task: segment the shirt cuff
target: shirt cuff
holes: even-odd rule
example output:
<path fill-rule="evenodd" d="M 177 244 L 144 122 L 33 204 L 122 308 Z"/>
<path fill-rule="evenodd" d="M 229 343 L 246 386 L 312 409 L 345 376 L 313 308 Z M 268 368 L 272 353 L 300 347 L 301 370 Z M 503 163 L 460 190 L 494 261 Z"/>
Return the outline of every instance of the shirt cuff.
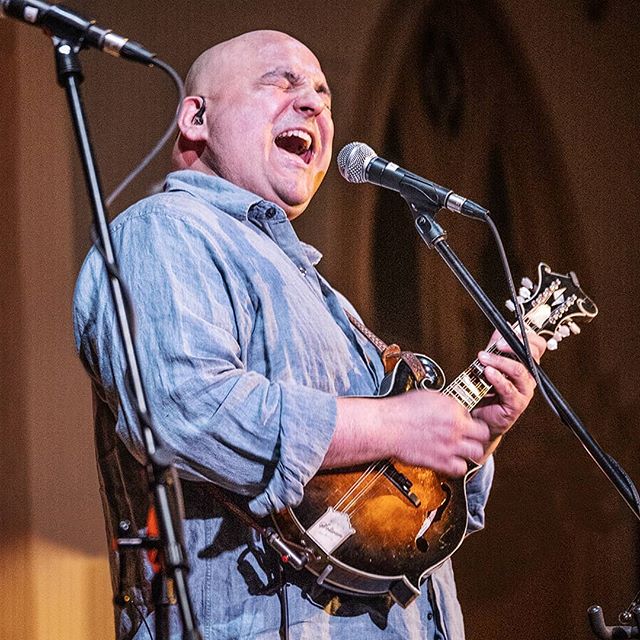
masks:
<path fill-rule="evenodd" d="M 484 528 L 485 518 L 485 509 L 488 499 L 494 475 L 495 463 L 492 455 L 485 462 L 481 469 L 471 478 L 467 485 L 467 504 L 468 508 L 467 529 L 467 535 Z"/>
<path fill-rule="evenodd" d="M 249 508 L 257 516 L 261 517 L 273 512 L 280 511 L 288 506 L 294 506 L 302 500 L 305 485 L 317 472 L 324 459 L 335 429 L 337 416 L 337 400 L 335 396 L 315 389 L 298 385 L 294 386 L 283 384 L 279 446 L 279 458 L 272 477 L 263 492 L 250 501 Z"/>

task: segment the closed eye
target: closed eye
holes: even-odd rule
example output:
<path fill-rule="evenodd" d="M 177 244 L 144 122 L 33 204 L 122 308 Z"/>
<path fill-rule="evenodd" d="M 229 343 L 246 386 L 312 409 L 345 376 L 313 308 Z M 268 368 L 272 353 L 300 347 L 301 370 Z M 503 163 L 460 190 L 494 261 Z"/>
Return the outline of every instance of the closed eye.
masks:
<path fill-rule="evenodd" d="M 296 89 L 304 85 L 306 81 L 305 77 L 289 69 L 277 69 L 267 72 L 261 76 L 261 80 L 266 83 L 271 84 L 288 91 Z M 327 85 L 322 82 L 318 82 L 315 87 L 316 92 L 323 96 L 327 109 L 331 110 L 331 93 Z"/>
<path fill-rule="evenodd" d="M 261 81 L 267 84 L 272 84 L 286 90 L 298 86 L 303 83 L 303 79 L 293 72 L 284 70 L 274 70 L 261 75 Z"/>

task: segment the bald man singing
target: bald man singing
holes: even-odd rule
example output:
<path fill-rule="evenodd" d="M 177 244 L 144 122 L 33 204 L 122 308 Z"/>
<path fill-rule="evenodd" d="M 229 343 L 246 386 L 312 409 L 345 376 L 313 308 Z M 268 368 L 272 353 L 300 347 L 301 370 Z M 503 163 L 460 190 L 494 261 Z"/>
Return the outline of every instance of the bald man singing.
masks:
<path fill-rule="evenodd" d="M 532 398 L 534 383 L 522 365 L 508 357 L 480 352 L 494 395 L 470 413 L 449 396 L 421 390 L 383 399 L 373 399 L 384 373 L 378 351 L 347 319 L 357 311 L 316 270 L 320 254 L 297 238 L 290 222 L 305 210 L 329 168 L 334 130 L 329 87 L 316 56 L 300 42 L 281 32 L 261 31 L 245 34 L 206 50 L 192 65 L 179 118 L 179 131 L 163 193 L 145 199 L 118 216 L 111 225 L 114 243 L 135 310 L 137 343 L 151 410 L 158 433 L 174 452 L 185 498 L 184 531 L 191 569 L 190 586 L 199 623 L 206 640 L 280 638 L 281 598 L 287 598 L 291 639 L 463 639 L 464 633 L 450 562 L 444 564 L 424 582 L 419 598 L 404 610 L 387 597 L 343 596 L 319 587 L 309 572 L 283 574 L 290 586 L 282 591 L 277 561 L 253 532 L 221 507 L 209 491 L 212 483 L 228 490 L 244 508 L 258 518 L 300 502 L 306 484 L 320 469 L 344 467 L 389 458 L 434 469 L 449 476 L 463 476 L 469 459 L 485 464 L 468 485 L 468 531 L 480 529 L 493 473 L 492 451 Z M 84 262 L 76 287 L 74 313 L 77 347 L 93 383 L 97 455 L 115 588 L 121 575 L 125 600 L 116 604 L 116 633 L 119 640 L 153 638 L 154 615 L 150 590 L 151 569 L 143 553 L 120 553 L 113 548 L 119 521 L 129 520 L 137 530 L 145 526 L 148 506 L 140 430 L 127 393 L 125 366 L 103 266 L 95 247 Z M 182 637 L 176 607 L 171 608 L 171 638 Z M 531 347 L 538 358 L 545 346 L 534 336 Z"/>

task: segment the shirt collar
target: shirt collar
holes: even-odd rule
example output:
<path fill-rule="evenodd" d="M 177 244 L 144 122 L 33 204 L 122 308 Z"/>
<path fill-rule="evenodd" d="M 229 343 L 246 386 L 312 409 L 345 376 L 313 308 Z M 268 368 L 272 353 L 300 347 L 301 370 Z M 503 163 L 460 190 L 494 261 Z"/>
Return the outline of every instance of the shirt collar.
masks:
<path fill-rule="evenodd" d="M 164 192 L 177 191 L 184 191 L 212 206 L 217 208 L 241 220 L 248 220 L 251 208 L 264 210 L 275 208 L 285 220 L 287 215 L 280 207 L 220 177 L 193 170 L 180 170 L 169 173 L 166 178 L 164 186 Z M 300 243 L 309 261 L 314 266 L 318 264 L 322 257 L 321 252 L 311 245 L 300 241 Z"/>
<path fill-rule="evenodd" d="M 239 219 L 247 220 L 250 208 L 259 203 L 268 203 L 264 199 L 248 191 L 243 189 L 220 177 L 193 170 L 180 170 L 168 174 L 164 187 L 164 191 L 185 191 L 209 205 L 219 209 Z M 286 217 L 283 210 L 273 203 L 269 203 L 270 206 L 275 207 Z"/>
<path fill-rule="evenodd" d="M 321 252 L 313 246 L 304 242 L 300 241 L 302 247 L 306 254 L 307 258 L 312 265 L 315 266 L 319 263 L 323 256 Z"/>

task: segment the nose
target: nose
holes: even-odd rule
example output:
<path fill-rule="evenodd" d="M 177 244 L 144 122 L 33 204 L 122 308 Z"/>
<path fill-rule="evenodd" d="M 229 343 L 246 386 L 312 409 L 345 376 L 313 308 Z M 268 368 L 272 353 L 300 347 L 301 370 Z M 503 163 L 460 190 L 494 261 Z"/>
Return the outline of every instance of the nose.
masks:
<path fill-rule="evenodd" d="M 323 96 L 319 94 L 316 90 L 310 87 L 307 87 L 298 94 L 294 102 L 294 109 L 307 117 L 318 116 L 324 109 L 328 107 Z"/>

